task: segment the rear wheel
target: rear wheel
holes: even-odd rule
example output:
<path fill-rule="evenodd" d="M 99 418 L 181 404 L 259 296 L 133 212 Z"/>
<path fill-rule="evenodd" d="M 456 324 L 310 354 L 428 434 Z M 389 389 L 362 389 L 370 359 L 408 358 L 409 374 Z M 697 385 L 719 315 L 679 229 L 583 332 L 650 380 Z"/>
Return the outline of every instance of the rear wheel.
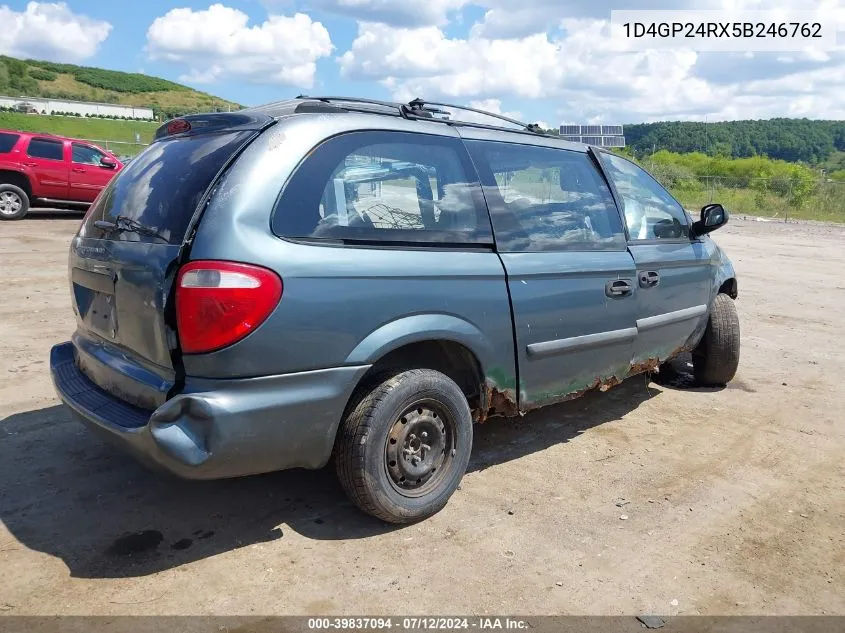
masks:
<path fill-rule="evenodd" d="M 363 511 L 390 523 L 411 523 L 429 517 L 443 508 L 459 484 L 468 464 L 472 442 L 472 420 L 467 400 L 460 388 L 447 376 L 434 370 L 414 369 L 388 377 L 360 397 L 348 413 L 339 430 L 334 456 L 339 480 L 350 499 Z"/>
<path fill-rule="evenodd" d="M 719 386 L 727 384 L 735 375 L 738 367 L 740 350 L 740 329 L 738 316 L 734 302 L 727 294 L 717 294 L 702 340 L 692 354 L 694 375 L 697 382 L 707 386 Z"/>
<path fill-rule="evenodd" d="M 15 220 L 23 218 L 28 213 L 30 201 L 25 191 L 14 185 L 6 183 L 0 183 L 0 220 Z"/>

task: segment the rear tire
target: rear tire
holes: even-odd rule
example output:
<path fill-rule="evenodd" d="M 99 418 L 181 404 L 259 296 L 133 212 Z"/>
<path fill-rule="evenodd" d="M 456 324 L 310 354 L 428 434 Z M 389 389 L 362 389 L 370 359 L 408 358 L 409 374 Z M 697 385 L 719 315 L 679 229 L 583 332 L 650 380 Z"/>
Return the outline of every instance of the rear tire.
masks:
<path fill-rule="evenodd" d="M 7 183 L 0 183 L 0 220 L 17 220 L 23 218 L 28 212 L 30 204 L 29 198 L 25 191 L 15 185 Z"/>
<path fill-rule="evenodd" d="M 735 375 L 739 364 L 740 348 L 740 325 L 734 301 L 727 294 L 718 294 L 715 299 L 704 335 L 699 344 L 692 354 L 694 375 L 698 383 L 707 386 L 721 386 L 727 384 Z"/>
<path fill-rule="evenodd" d="M 457 488 L 468 465 L 472 443 L 472 419 L 466 397 L 456 383 L 442 373 L 427 369 L 414 369 L 387 377 L 368 392 L 361 393 L 352 404 L 338 432 L 334 454 L 338 478 L 347 495 L 361 510 L 389 523 L 411 523 L 427 518 L 442 509 Z"/>

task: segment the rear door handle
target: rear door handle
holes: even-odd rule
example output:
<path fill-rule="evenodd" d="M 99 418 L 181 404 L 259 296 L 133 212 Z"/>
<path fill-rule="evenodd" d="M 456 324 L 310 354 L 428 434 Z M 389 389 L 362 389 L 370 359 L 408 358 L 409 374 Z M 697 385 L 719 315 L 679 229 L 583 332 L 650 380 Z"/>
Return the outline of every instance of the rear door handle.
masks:
<path fill-rule="evenodd" d="M 605 289 L 605 293 L 608 297 L 615 298 L 630 296 L 633 291 L 633 286 L 630 280 L 624 279 L 617 279 L 606 282 Z"/>
<path fill-rule="evenodd" d="M 28 167 L 35 167 L 39 164 L 35 162 L 24 162 L 23 164 Z"/>
<path fill-rule="evenodd" d="M 641 271 L 639 274 L 639 284 L 641 288 L 647 288 L 654 287 L 659 285 L 660 279 L 659 273 L 656 271 Z"/>

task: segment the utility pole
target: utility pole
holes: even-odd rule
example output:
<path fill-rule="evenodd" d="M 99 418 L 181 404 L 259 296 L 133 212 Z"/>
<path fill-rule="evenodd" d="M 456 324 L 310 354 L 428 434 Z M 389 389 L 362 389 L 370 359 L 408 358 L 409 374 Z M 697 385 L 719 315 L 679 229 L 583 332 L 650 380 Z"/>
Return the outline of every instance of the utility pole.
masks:
<path fill-rule="evenodd" d="M 707 125 L 707 115 L 705 115 L 704 120 L 704 133 L 705 145 L 704 152 L 706 156 L 709 156 L 708 148 L 709 144 Z M 709 186 L 709 202 L 712 203 L 713 199 L 713 181 L 710 177 L 709 168 L 706 174 Z M 705 164 L 709 165 L 709 162 L 705 163 Z"/>

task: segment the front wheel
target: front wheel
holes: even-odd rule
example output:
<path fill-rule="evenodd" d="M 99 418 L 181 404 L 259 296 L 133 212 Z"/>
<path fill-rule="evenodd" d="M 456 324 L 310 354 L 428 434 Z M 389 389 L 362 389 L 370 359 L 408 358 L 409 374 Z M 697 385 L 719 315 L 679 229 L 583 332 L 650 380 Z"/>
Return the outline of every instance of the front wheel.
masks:
<path fill-rule="evenodd" d="M 363 511 L 390 523 L 411 523 L 427 518 L 442 509 L 458 486 L 467 467 L 472 447 L 472 418 L 466 398 L 455 382 L 440 372 L 426 369 L 413 369 L 387 378 L 353 404 L 339 430 L 335 450 L 335 462 L 340 483 L 351 500 Z"/>
<path fill-rule="evenodd" d="M 14 185 L 7 183 L 0 183 L 0 220 L 15 220 L 23 218 L 28 212 L 30 203 L 29 198 L 24 190 Z"/>
<path fill-rule="evenodd" d="M 739 364 L 740 344 L 740 332 L 739 319 L 734 302 L 727 294 L 717 294 L 703 337 L 692 354 L 694 375 L 698 383 L 707 386 L 719 386 L 727 384 L 735 375 Z"/>

